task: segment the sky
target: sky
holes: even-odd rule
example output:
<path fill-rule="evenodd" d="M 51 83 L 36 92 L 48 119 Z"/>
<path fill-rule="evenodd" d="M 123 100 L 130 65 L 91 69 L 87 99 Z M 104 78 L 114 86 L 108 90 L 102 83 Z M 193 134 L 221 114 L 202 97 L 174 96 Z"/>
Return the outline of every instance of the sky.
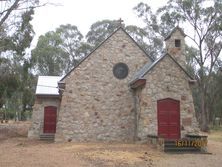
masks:
<path fill-rule="evenodd" d="M 143 21 L 138 17 L 133 9 L 138 3 L 143 2 L 147 3 L 151 8 L 156 9 L 161 6 L 165 4 L 168 0 L 47 0 L 43 1 L 56 4 L 58 5 L 49 5 L 42 7 L 36 9 L 34 17 L 32 23 L 34 30 L 36 34 L 32 44 L 33 48 L 36 44 L 39 36 L 44 34 L 49 31 L 54 30 L 62 24 L 69 24 L 76 25 L 82 34 L 85 35 L 89 30 L 91 25 L 96 22 L 106 19 L 115 20 L 122 19 L 126 25 L 134 25 L 138 26 L 143 27 L 144 25 Z"/>

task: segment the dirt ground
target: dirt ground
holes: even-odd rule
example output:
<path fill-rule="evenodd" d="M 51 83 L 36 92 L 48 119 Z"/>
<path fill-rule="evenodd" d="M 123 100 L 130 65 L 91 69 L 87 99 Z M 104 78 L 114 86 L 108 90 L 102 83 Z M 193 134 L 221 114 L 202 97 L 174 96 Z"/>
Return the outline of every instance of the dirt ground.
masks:
<path fill-rule="evenodd" d="M 219 167 L 222 163 L 222 132 L 214 132 L 209 135 L 208 151 L 213 154 L 166 154 L 155 149 L 148 145 L 140 144 L 101 143 L 49 143 L 41 141 L 27 139 L 27 130 L 30 124 L 31 123 L 26 122 L 24 123 L 18 123 L 0 124 L 0 167 L 21 167 L 19 166 L 28 167 L 59 167 L 63 166 L 68 167 L 149 167 L 153 166 L 160 167 L 179 167 L 177 166 L 184 167 Z"/>

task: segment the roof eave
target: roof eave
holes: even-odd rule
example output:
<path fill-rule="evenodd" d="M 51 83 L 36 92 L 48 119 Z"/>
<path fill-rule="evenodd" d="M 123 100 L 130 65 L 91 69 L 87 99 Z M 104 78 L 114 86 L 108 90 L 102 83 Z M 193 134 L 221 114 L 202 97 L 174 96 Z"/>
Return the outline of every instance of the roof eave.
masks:
<path fill-rule="evenodd" d="M 35 94 L 36 97 L 43 97 L 47 98 L 50 97 L 59 98 L 61 96 L 58 94 Z"/>
<path fill-rule="evenodd" d="M 146 83 L 146 79 L 144 78 L 140 78 L 133 81 L 133 82 L 129 84 L 130 88 L 135 89 L 139 87 L 141 87 L 145 85 Z"/>

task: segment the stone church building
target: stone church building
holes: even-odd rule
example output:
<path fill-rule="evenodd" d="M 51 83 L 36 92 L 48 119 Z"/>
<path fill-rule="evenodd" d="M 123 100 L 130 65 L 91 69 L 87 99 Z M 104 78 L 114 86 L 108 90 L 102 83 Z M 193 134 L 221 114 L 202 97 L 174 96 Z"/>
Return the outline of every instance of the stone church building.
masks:
<path fill-rule="evenodd" d="M 187 134 L 194 134 L 199 132 L 198 125 L 196 120 L 191 88 L 195 81 L 185 70 L 185 33 L 177 26 L 165 39 L 166 49 L 166 53 L 155 61 L 153 61 L 122 27 L 120 27 L 114 32 L 68 73 L 64 77 L 43 76 L 39 76 L 36 92 L 36 98 L 33 110 L 32 124 L 29 133 L 29 138 L 37 138 L 49 134 L 55 135 L 55 141 L 95 141 L 99 140 L 114 141 L 125 141 L 146 140 L 149 135 L 160 136 L 169 139 L 177 139 L 182 138 Z"/>

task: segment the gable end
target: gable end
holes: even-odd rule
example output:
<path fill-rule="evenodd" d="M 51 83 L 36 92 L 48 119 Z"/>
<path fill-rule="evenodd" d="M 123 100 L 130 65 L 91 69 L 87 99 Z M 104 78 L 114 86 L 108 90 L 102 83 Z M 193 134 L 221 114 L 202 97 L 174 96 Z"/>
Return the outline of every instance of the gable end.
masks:
<path fill-rule="evenodd" d="M 176 63 L 179 68 L 192 80 L 194 80 L 194 79 L 181 65 L 168 53 L 165 54 L 156 61 L 152 63 L 154 64 L 148 65 L 150 64 L 148 64 L 143 67 L 146 67 L 146 70 L 143 69 L 143 71 L 140 76 L 139 74 L 135 79 L 131 80 L 129 84 L 130 86 L 136 82 L 137 80 L 141 79 L 150 71 L 160 62 L 164 59 L 164 57 L 168 56 L 172 59 L 174 63 Z"/>
<path fill-rule="evenodd" d="M 150 67 L 142 77 L 143 77 L 151 70 L 162 60 L 163 60 L 164 57 L 169 56 L 174 62 L 175 63 L 176 63 L 179 68 L 192 80 L 194 80 L 193 76 L 192 78 L 191 76 L 177 61 L 169 54 L 167 53 L 160 58 L 160 59 L 153 63 Z"/>
<path fill-rule="evenodd" d="M 125 28 L 120 27 L 117 29 L 111 34 L 102 42 L 96 47 L 86 56 L 75 66 L 63 77 L 61 78 L 60 82 L 62 82 L 66 77 L 70 75 L 71 72 L 75 70 L 75 68 L 76 68 L 85 60 L 91 55 L 100 47 L 109 39 L 118 31 L 121 29 L 133 42 L 134 43 L 135 43 L 138 48 L 151 60 L 152 63 L 154 61 L 145 51 L 128 33 L 123 29 Z"/>

